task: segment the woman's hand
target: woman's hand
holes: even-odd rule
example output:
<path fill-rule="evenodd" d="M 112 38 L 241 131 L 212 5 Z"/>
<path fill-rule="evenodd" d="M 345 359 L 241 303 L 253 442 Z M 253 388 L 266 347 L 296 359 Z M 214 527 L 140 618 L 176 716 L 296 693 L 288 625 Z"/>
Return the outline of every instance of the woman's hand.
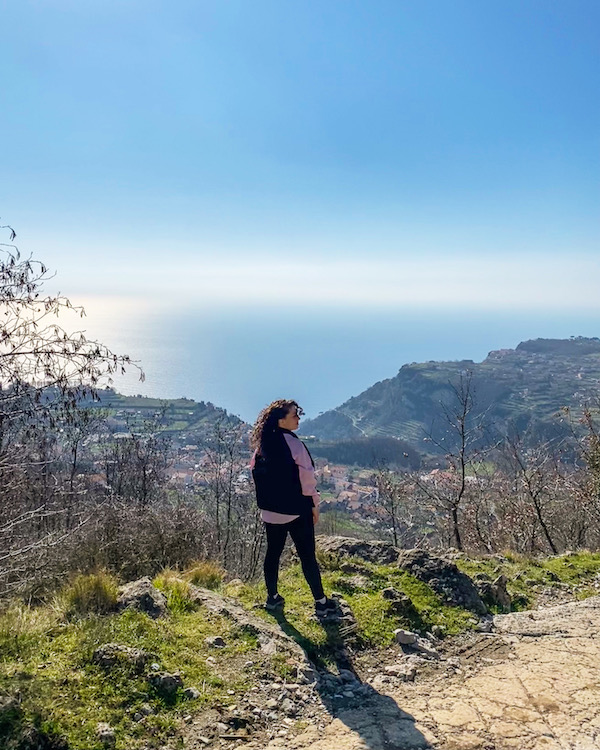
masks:
<path fill-rule="evenodd" d="M 313 522 L 314 526 L 318 523 L 319 519 L 319 515 L 320 515 L 318 507 L 314 507 L 312 508 Z"/>

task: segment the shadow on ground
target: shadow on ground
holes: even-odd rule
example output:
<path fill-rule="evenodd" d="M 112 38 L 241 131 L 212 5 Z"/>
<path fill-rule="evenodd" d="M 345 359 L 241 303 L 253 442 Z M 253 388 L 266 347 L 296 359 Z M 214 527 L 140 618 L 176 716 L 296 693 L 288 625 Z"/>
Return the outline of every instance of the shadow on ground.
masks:
<path fill-rule="evenodd" d="M 342 722 L 362 740 L 362 747 L 372 750 L 419 750 L 433 747 L 420 730 L 416 728 L 414 716 L 401 709 L 391 697 L 381 694 L 369 684 L 363 682 L 355 668 L 346 642 L 347 628 L 335 617 L 321 623 L 327 635 L 327 647 L 319 647 L 303 635 L 281 612 L 272 614 L 284 633 L 295 640 L 304 650 L 319 674 L 317 688 L 324 706 L 332 717 Z M 341 679 L 339 674 L 327 665 L 320 654 L 325 650 L 332 655 L 336 667 L 346 679 Z M 343 670 L 353 674 L 354 679 Z"/>

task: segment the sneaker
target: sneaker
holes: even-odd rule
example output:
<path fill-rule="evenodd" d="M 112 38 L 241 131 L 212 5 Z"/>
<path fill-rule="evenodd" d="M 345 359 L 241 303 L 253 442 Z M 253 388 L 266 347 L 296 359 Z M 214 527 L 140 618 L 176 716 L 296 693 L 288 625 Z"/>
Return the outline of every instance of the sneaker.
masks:
<path fill-rule="evenodd" d="M 336 613 L 338 608 L 336 602 L 330 598 L 326 598 L 325 603 L 315 602 L 315 613 L 317 617 L 321 618 L 330 616 Z"/>
<path fill-rule="evenodd" d="M 274 596 L 268 596 L 265 604 L 265 608 L 269 611 L 279 610 L 283 609 L 285 603 L 285 599 L 278 593 Z"/>

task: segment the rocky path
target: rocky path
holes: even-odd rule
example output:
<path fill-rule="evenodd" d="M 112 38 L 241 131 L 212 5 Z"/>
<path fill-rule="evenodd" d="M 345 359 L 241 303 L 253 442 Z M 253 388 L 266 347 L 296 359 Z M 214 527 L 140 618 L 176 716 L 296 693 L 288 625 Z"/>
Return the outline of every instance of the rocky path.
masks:
<path fill-rule="evenodd" d="M 443 750 L 597 750 L 600 746 L 600 596 L 583 601 L 530 612 L 496 616 L 493 632 L 478 634 L 460 645 L 448 646 L 443 659 L 429 672 L 419 674 L 415 682 L 374 684 L 359 708 L 333 710 L 324 726 L 313 725 L 295 737 L 278 738 L 262 746 L 268 750 L 412 750 L 428 748 Z"/>

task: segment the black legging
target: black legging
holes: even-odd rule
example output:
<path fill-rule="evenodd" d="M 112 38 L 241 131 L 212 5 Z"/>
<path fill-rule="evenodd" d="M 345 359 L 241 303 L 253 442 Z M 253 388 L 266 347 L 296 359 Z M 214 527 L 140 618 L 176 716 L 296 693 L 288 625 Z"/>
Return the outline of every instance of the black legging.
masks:
<path fill-rule="evenodd" d="M 311 511 L 288 523 L 282 524 L 265 523 L 267 539 L 267 549 L 264 564 L 264 574 L 268 595 L 273 596 L 278 592 L 278 582 L 279 562 L 286 540 L 288 532 L 292 538 L 299 557 L 304 575 L 315 599 L 322 599 L 324 595 L 320 572 L 315 554 L 315 544 L 314 523 Z"/>

